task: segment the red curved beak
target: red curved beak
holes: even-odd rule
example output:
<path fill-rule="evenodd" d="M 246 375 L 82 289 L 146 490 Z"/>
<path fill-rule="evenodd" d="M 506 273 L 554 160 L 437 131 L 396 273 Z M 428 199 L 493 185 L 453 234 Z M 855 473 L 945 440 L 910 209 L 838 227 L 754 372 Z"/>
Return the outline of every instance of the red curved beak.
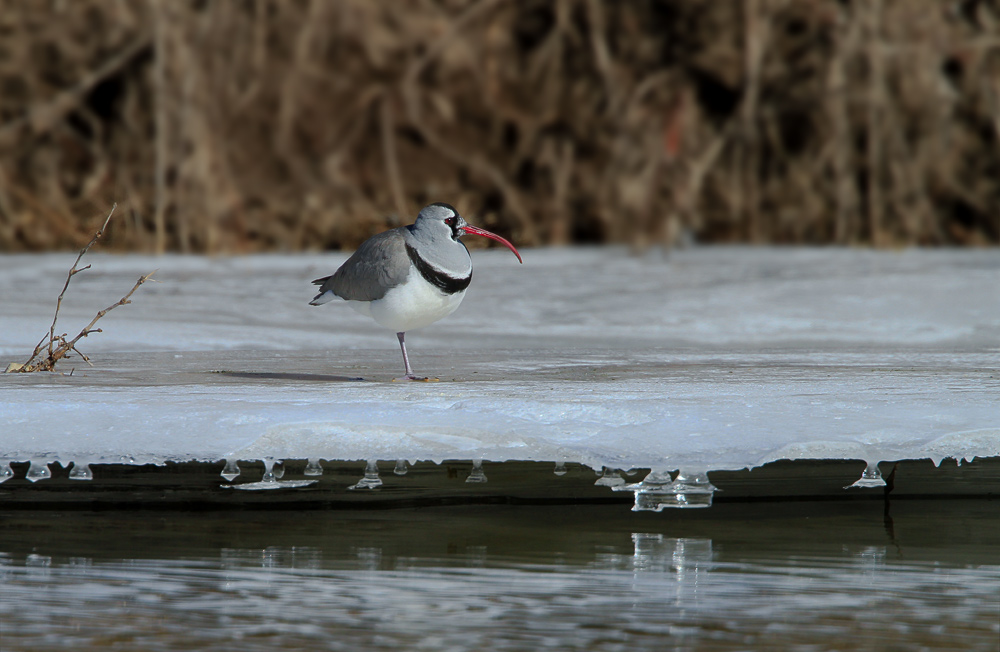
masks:
<path fill-rule="evenodd" d="M 496 234 L 480 228 L 466 224 L 463 228 L 465 233 L 483 236 L 501 243 L 511 250 L 523 265 L 523 261 L 519 253 L 514 246 L 514 245 L 504 238 Z"/>

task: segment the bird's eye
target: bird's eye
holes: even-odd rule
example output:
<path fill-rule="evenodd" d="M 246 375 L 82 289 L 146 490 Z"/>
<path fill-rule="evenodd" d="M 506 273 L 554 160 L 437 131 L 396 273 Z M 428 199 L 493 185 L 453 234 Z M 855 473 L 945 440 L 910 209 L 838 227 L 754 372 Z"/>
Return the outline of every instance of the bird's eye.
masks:
<path fill-rule="evenodd" d="M 457 222 L 457 218 L 455 217 L 450 217 L 445 220 L 445 223 L 449 225 L 450 226 L 454 226 Z"/>

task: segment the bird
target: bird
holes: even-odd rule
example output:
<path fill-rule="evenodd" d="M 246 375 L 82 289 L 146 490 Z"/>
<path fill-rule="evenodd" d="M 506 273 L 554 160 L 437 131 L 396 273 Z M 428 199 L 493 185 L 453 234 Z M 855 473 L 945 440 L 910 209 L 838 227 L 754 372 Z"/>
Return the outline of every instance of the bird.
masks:
<path fill-rule="evenodd" d="M 523 260 L 514 245 L 499 235 L 467 223 L 454 207 L 437 201 L 422 208 L 413 224 L 396 228 L 374 235 L 363 243 L 333 275 L 314 280 L 313 284 L 320 286 L 318 293 L 309 303 L 315 306 L 325 304 L 339 297 L 355 310 L 396 333 L 403 359 L 405 375 L 395 380 L 426 381 L 431 379 L 414 374 L 406 351 L 405 332 L 433 324 L 453 313 L 459 307 L 471 282 L 473 269 L 471 256 L 461 238 L 469 234 L 481 236 L 500 242 L 512 251 L 523 265 Z"/>

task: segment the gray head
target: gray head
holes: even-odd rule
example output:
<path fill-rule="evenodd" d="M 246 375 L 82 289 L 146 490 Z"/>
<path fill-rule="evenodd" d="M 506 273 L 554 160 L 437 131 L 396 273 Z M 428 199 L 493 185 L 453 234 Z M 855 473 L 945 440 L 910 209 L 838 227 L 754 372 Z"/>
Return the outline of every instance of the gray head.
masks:
<path fill-rule="evenodd" d="M 447 203 L 433 203 L 423 208 L 419 213 L 416 220 L 411 228 L 411 232 L 420 240 L 449 238 L 457 242 L 464 233 L 464 228 L 468 225 L 455 208 Z"/>
<path fill-rule="evenodd" d="M 430 204 L 421 210 L 415 222 L 409 228 L 414 239 L 425 242 L 445 242 L 452 241 L 461 244 L 460 238 L 465 235 L 471 234 L 483 236 L 500 242 L 506 246 L 521 260 L 520 256 L 515 247 L 507 240 L 491 232 L 468 224 L 452 205 L 438 202 Z"/>

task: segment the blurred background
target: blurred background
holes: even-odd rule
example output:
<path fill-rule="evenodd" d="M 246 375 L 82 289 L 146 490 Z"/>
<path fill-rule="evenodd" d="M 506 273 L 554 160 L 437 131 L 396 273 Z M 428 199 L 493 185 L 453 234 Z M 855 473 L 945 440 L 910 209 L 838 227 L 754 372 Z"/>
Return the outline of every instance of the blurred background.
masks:
<path fill-rule="evenodd" d="M 410 222 L 421 206 L 434 200 L 452 203 L 475 224 L 500 232 L 520 246 L 578 243 L 623 243 L 639 249 L 688 241 L 896 246 L 1000 245 L 1000 2 L 987 0 L 198 0 L 0 0 L 0 252 L 73 249 L 86 243 L 117 200 L 118 212 L 103 246 L 121 251 L 227 253 L 352 248 L 376 231 Z"/>

